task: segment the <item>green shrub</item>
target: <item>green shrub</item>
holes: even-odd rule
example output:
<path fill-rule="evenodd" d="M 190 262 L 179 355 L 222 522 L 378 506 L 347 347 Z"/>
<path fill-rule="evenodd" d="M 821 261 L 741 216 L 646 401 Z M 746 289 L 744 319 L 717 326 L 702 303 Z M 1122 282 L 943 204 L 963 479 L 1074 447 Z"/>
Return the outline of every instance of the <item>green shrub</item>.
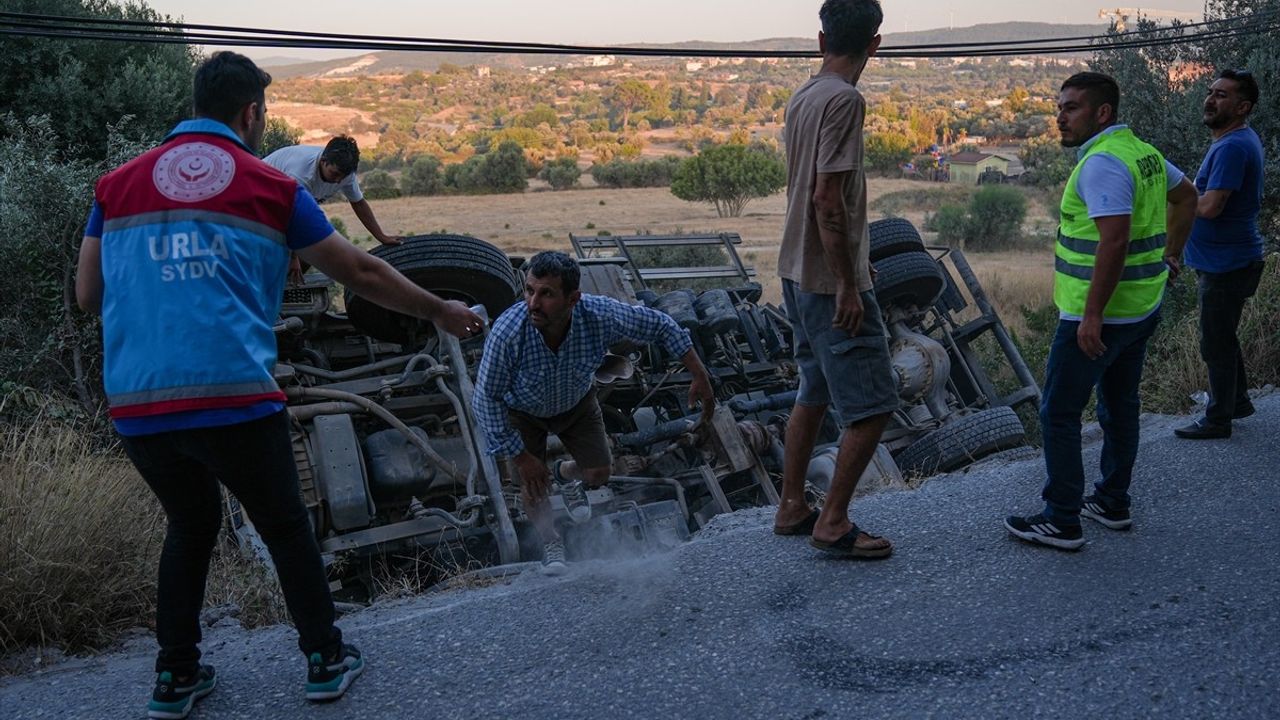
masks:
<path fill-rule="evenodd" d="M 999 185 L 987 185 L 978 190 L 970 204 L 965 236 L 965 248 L 978 251 L 1007 249 L 1016 245 L 1021 238 L 1023 221 L 1026 215 L 1027 203 L 1023 194 L 1016 188 Z"/>
<path fill-rule="evenodd" d="M 614 188 L 665 187 L 669 186 L 674 175 L 682 160 L 675 156 L 665 156 L 654 160 L 613 160 L 607 163 L 592 165 L 591 174 L 596 183 L 602 186 Z"/>
<path fill-rule="evenodd" d="M 462 194 L 516 192 L 523 191 L 527 186 L 528 162 L 521 147 L 513 141 L 503 141 L 496 150 L 480 155 L 473 156 L 464 162 L 445 166 L 444 185 Z"/>
<path fill-rule="evenodd" d="M 440 160 L 433 156 L 425 155 L 415 159 L 402 176 L 401 184 L 404 194 L 412 196 L 429 196 L 439 194 L 443 187 L 443 182 Z"/>
<path fill-rule="evenodd" d="M 938 232 L 938 241 L 951 247 L 960 247 L 967 235 L 969 223 L 968 211 L 963 207 L 952 205 L 944 205 L 935 213 L 927 217 L 923 227 L 927 230 Z"/>
<path fill-rule="evenodd" d="M 569 157 L 562 157 L 547 163 L 540 174 L 542 178 L 555 190 L 563 190 L 577 185 L 581 175 L 581 171 L 575 158 Z"/>
<path fill-rule="evenodd" d="M 394 177 L 384 170 L 375 170 L 366 174 L 360 183 L 363 193 L 367 199 L 375 200 L 397 198 L 402 194 Z"/>

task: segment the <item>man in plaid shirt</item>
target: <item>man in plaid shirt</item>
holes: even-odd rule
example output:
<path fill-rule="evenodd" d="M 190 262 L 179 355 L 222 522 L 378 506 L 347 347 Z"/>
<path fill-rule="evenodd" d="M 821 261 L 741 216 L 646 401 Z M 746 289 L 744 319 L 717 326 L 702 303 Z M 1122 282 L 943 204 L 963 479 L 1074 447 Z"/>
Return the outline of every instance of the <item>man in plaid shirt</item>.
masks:
<path fill-rule="evenodd" d="M 659 343 L 672 357 L 678 357 L 692 376 L 689 394 L 689 406 L 701 403 L 704 418 L 709 418 L 715 402 L 709 377 L 686 331 L 665 313 L 596 295 L 585 295 L 579 290 L 580 270 L 576 261 L 562 253 L 548 251 L 534 255 L 526 269 L 525 302 L 513 305 L 496 320 L 485 344 L 472 403 L 477 422 L 486 434 L 489 454 L 512 461 L 521 483 L 524 507 L 544 541 L 544 567 L 551 573 L 564 571 L 563 546 L 551 521 L 547 499 L 551 484 L 545 460 L 547 434 L 555 433 L 576 462 L 587 485 L 593 488 L 607 484 L 613 462 L 593 381 L 610 345 L 626 340 L 644 344 Z M 591 517 L 581 480 L 560 486 L 572 519 L 580 523 Z"/>

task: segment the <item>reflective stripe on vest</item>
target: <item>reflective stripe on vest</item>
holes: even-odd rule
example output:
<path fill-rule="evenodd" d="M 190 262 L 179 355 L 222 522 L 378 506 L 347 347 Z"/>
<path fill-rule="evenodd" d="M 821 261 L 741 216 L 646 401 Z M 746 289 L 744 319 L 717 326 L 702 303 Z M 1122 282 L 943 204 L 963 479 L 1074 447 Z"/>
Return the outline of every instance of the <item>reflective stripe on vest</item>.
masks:
<path fill-rule="evenodd" d="M 1130 239 L 1121 278 L 1103 313 L 1107 319 L 1127 319 L 1144 317 L 1159 306 L 1168 272 L 1162 256 L 1166 239 L 1165 214 L 1167 186 L 1164 158 L 1155 148 L 1139 140 L 1125 127 L 1097 137 L 1073 171 L 1065 189 L 1060 209 L 1061 219 L 1056 247 L 1054 300 L 1060 311 L 1069 316 L 1083 317 L 1100 237 L 1096 224 L 1088 215 L 1088 209 L 1077 191 L 1079 173 L 1086 160 L 1095 153 L 1105 152 L 1124 163 L 1134 179 L 1133 210 L 1130 217 Z"/>

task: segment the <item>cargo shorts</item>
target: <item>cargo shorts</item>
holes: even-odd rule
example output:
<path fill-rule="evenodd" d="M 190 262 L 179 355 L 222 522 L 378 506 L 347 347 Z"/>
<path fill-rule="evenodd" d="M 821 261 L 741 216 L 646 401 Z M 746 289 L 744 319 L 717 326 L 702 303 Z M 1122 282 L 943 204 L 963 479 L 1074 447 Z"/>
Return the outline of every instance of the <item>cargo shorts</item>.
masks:
<path fill-rule="evenodd" d="M 797 403 L 806 406 L 833 405 L 840 426 L 845 427 L 871 417 L 892 412 L 899 407 L 897 385 L 892 367 L 881 310 L 872 290 L 860 293 L 864 311 L 862 323 L 855 335 L 834 327 L 835 295 L 804 292 L 791 280 L 782 279 L 787 314 L 792 323 L 794 352 L 800 375 L 800 385 Z"/>
<path fill-rule="evenodd" d="M 509 419 L 514 429 L 519 432 L 527 451 L 544 462 L 546 458 L 548 434 L 555 434 L 581 468 L 586 469 L 612 466 L 612 457 L 601 409 L 593 386 L 574 407 L 563 413 L 544 418 L 509 409 Z"/>

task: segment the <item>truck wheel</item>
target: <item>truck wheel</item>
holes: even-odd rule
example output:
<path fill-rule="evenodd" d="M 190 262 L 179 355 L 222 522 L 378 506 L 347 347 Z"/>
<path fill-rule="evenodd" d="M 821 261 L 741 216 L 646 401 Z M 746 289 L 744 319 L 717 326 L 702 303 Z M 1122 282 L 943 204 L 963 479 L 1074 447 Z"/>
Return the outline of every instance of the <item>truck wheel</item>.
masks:
<path fill-rule="evenodd" d="M 931 255 L 926 252 L 906 252 L 885 258 L 873 264 L 877 272 L 874 283 L 876 298 L 882 307 L 913 305 L 922 309 L 933 305 L 945 288 L 945 279 L 941 269 Z"/>
<path fill-rule="evenodd" d="M 956 470 L 994 453 L 1023 445 L 1025 441 L 1025 431 L 1015 411 L 1009 407 L 1002 406 L 984 410 L 946 424 L 922 437 L 902 451 L 895 459 L 903 473 L 924 476 Z"/>
<path fill-rule="evenodd" d="M 494 320 L 520 297 L 520 281 L 506 254 L 488 242 L 468 236 L 447 234 L 409 236 L 400 246 L 381 245 L 371 251 L 415 283 L 447 300 L 459 300 L 469 305 L 483 305 Z M 426 321 L 409 317 L 374 304 L 347 289 L 345 295 L 348 318 L 357 329 L 376 339 L 403 344 L 423 335 L 421 326 L 430 326 Z"/>
<path fill-rule="evenodd" d="M 924 244 L 918 231 L 911 222 L 903 218 L 886 218 L 869 223 L 869 252 L 871 261 L 876 262 L 890 256 L 913 251 L 924 251 Z"/>

